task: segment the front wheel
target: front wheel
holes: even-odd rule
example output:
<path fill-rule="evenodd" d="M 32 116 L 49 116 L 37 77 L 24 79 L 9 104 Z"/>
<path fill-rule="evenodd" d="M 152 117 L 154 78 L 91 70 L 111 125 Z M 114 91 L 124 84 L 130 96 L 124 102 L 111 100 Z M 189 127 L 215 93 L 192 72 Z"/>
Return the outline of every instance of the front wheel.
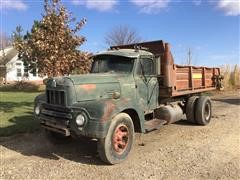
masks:
<path fill-rule="evenodd" d="M 101 159 L 105 162 L 109 164 L 116 164 L 121 162 L 125 160 L 127 157 L 132 147 L 132 146 L 134 139 L 134 126 L 131 118 L 128 114 L 124 113 L 120 113 L 114 118 L 113 119 L 111 123 L 106 137 L 98 140 L 98 152 Z"/>

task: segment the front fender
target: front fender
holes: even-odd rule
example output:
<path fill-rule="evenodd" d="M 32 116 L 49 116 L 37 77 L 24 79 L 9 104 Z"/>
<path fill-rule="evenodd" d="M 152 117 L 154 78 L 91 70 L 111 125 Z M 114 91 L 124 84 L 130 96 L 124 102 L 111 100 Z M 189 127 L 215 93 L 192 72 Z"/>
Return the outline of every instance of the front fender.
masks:
<path fill-rule="evenodd" d="M 122 112 L 126 112 L 130 110 L 131 111 L 135 111 L 137 115 L 140 122 L 139 121 L 141 132 L 145 132 L 144 127 L 144 123 L 145 119 L 144 114 L 140 107 L 135 104 L 135 105 L 128 104 L 130 105 L 122 107 L 121 107 L 117 109 L 116 108 L 116 112 L 115 110 L 112 114 L 111 120 L 112 119 L 117 115 Z"/>
<path fill-rule="evenodd" d="M 41 103 L 41 104 L 46 102 L 46 94 L 44 93 L 40 94 L 39 95 L 35 97 L 34 101 L 34 105 L 38 104 L 36 103 Z"/>
<path fill-rule="evenodd" d="M 137 113 L 140 120 L 140 123 L 142 132 L 144 132 L 143 127 L 144 129 L 144 124 L 143 126 L 144 120 L 144 114 L 140 107 L 129 98 L 122 98 L 117 100 L 113 99 L 103 99 L 96 101 L 91 101 L 79 102 L 73 105 L 76 107 L 80 107 L 84 109 L 88 112 L 89 116 L 92 121 L 97 121 L 100 123 L 105 124 L 103 123 L 108 123 L 118 114 L 126 110 L 131 109 L 135 110 Z"/>

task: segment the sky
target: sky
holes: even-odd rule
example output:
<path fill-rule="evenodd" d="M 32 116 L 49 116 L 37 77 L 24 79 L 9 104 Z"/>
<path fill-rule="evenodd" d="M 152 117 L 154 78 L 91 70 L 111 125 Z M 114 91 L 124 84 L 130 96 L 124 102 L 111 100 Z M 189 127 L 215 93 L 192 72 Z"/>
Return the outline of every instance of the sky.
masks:
<path fill-rule="evenodd" d="M 156 40 L 163 40 L 170 43 L 172 48 L 172 52 L 176 63 L 181 64 L 185 63 L 187 59 L 188 50 L 191 49 L 192 57 L 192 61 L 194 65 L 203 66 L 218 66 L 226 64 L 240 64 L 240 0 L 218 0 L 214 1 L 210 0 L 61 0 L 67 8 L 79 21 L 83 18 L 87 18 L 87 22 L 79 34 L 85 36 L 87 40 L 84 45 L 80 47 L 81 50 L 95 53 L 107 49 L 108 47 L 104 40 L 104 36 L 115 27 L 121 25 L 125 25 L 137 31 L 143 40 L 149 41 Z M 1 26 L 1 31 L 10 36 L 19 24 L 26 31 L 31 29 L 34 20 L 40 20 L 43 13 L 43 0 L 0 0 Z"/>

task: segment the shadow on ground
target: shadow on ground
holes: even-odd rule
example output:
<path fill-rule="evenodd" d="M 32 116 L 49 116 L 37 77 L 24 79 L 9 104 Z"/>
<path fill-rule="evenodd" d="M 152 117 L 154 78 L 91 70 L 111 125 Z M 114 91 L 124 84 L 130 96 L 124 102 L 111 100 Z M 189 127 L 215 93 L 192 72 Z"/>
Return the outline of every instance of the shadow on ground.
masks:
<path fill-rule="evenodd" d="M 189 122 L 185 119 L 183 119 L 181 120 L 176 122 L 173 124 L 184 126 L 196 126 L 196 124 Z"/>
<path fill-rule="evenodd" d="M 31 112 L 25 112 L 25 114 L 21 116 L 15 116 L 7 121 L 12 125 L 9 125 L 5 127 L 4 126 L 0 128 L 0 137 L 3 136 L 7 136 L 18 133 L 31 132 L 33 132 L 40 128 L 39 122 L 38 121 L 33 119 L 33 113 Z"/>
<path fill-rule="evenodd" d="M 14 108 L 18 108 L 23 106 L 27 106 L 31 107 L 33 106 L 33 102 L 0 102 L 0 111 L 7 112 L 12 112 Z"/>
<path fill-rule="evenodd" d="M 235 105 L 240 105 L 240 97 L 238 98 L 221 98 L 217 99 L 219 98 L 215 99 L 214 100 L 214 101 L 218 101 L 230 104 Z"/>
<path fill-rule="evenodd" d="M 37 156 L 43 158 L 54 160 L 58 160 L 62 158 L 73 161 L 78 163 L 96 165 L 106 165 L 100 159 L 97 152 L 97 141 L 91 140 L 84 138 L 76 139 L 70 138 L 61 142 L 57 144 L 52 143 L 48 138 L 48 137 L 43 129 L 42 129 L 34 133 L 22 134 L 4 138 L 0 138 L 0 144 L 6 148 L 20 153 L 25 156 Z M 29 116 L 17 117 L 12 121 L 16 124 L 16 127 L 6 127 L 9 128 L 14 128 L 19 127 L 20 123 L 24 124 L 24 121 L 32 121 L 32 117 L 30 114 Z M 176 122 L 175 124 L 183 126 L 196 126 L 190 123 L 183 119 L 183 120 Z"/>
<path fill-rule="evenodd" d="M 94 164 L 103 165 L 104 163 L 99 160 L 97 153 L 97 142 L 88 140 L 82 138 L 77 140 L 72 139 L 68 141 L 61 144 L 54 144 L 49 141 L 45 134 L 44 130 L 40 128 L 40 123 L 33 118 L 32 108 L 33 102 L 0 102 L 0 112 L 8 112 L 12 113 L 16 107 L 20 107 L 25 106 L 26 110 L 23 115 L 17 115 L 8 120 L 9 125 L 5 127 L 3 123 L 0 129 L 0 146 L 2 146 L 13 151 L 20 153 L 25 156 L 36 156 L 48 159 L 58 160 L 58 159 L 62 158 L 81 163 L 88 164 Z M 12 134 L 17 134 L 12 136 L 6 137 Z"/>
<path fill-rule="evenodd" d="M 6 148 L 20 153 L 25 156 L 37 156 L 43 158 L 54 160 L 58 160 L 62 158 L 76 162 L 85 164 L 100 165 L 105 165 L 99 158 L 97 152 L 97 143 L 96 141 L 83 138 L 79 139 L 75 139 L 69 138 L 71 139 L 66 140 L 59 144 L 55 144 L 49 141 L 43 129 L 37 132 L 28 134 L 24 134 L 5 138 L 0 138 L 0 145 Z"/>

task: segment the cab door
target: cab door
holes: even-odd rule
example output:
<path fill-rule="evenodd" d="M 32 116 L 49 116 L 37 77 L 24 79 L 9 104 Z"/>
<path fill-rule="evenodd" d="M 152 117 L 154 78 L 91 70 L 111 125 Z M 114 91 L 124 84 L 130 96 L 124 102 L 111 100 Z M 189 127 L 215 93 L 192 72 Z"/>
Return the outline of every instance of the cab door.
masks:
<path fill-rule="evenodd" d="M 155 64 L 152 57 L 144 57 L 144 56 L 139 58 L 136 66 L 135 77 L 134 75 L 136 87 L 137 90 L 136 97 L 140 107 L 144 110 L 145 113 L 149 112 L 149 111 L 154 109 L 157 107 L 158 97 L 158 83 L 156 73 Z"/>

